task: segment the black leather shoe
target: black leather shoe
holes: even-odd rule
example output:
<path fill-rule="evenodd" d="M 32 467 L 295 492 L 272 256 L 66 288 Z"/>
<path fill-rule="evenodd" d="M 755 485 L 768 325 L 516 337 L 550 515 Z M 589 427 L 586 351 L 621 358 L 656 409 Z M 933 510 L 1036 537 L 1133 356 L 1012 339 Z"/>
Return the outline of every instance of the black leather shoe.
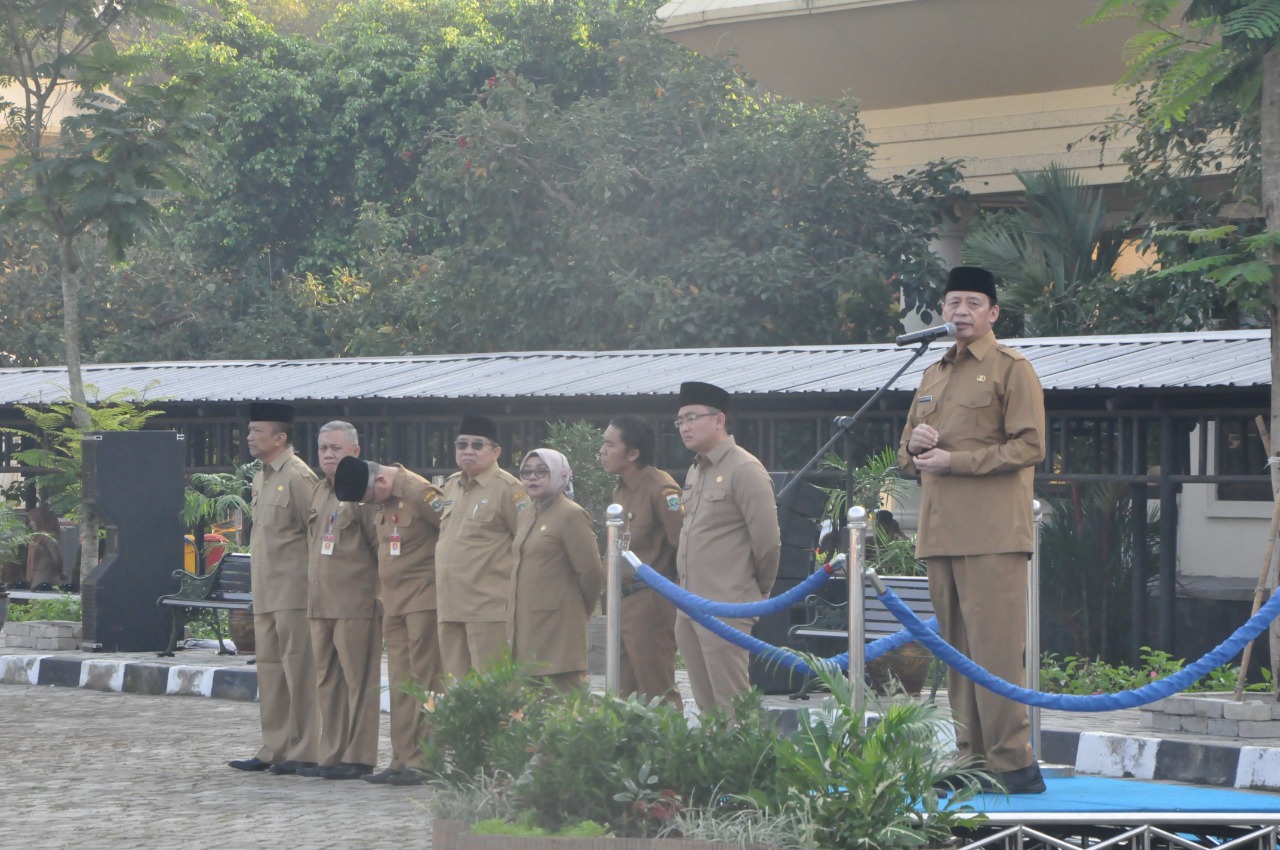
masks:
<path fill-rule="evenodd" d="M 1011 795 L 1020 794 L 1037 794 L 1044 793 L 1047 789 L 1039 765 L 1034 763 L 1026 767 L 1018 770 L 999 773 L 997 777 L 1004 788 L 1006 793 Z"/>
<path fill-rule="evenodd" d="M 258 772 L 266 770 L 271 767 L 271 763 L 261 760 L 255 756 L 249 759 L 242 759 L 230 761 L 228 765 L 234 769 L 251 772 Z"/>
<path fill-rule="evenodd" d="M 322 775 L 322 771 L 328 769 L 319 765 L 310 765 L 308 766 L 296 768 L 294 772 L 297 776 L 308 777 L 318 777 Z"/>
<path fill-rule="evenodd" d="M 415 768 L 407 768 L 397 775 L 389 778 L 388 783 L 397 786 L 418 786 L 427 784 L 428 776 L 423 770 Z"/>
<path fill-rule="evenodd" d="M 365 774 L 360 777 L 363 781 L 374 784 L 386 784 L 394 777 L 399 775 L 402 771 L 395 770 L 388 768 L 378 772 Z"/>
<path fill-rule="evenodd" d="M 275 775 L 295 775 L 300 769 L 311 768 L 315 768 L 315 763 L 292 760 L 287 760 L 278 764 L 274 764 L 269 768 L 269 772 Z"/>
<path fill-rule="evenodd" d="M 358 763 L 341 763 L 336 766 L 321 768 L 319 774 L 323 779 L 342 780 L 354 780 L 373 772 L 374 765 Z"/>

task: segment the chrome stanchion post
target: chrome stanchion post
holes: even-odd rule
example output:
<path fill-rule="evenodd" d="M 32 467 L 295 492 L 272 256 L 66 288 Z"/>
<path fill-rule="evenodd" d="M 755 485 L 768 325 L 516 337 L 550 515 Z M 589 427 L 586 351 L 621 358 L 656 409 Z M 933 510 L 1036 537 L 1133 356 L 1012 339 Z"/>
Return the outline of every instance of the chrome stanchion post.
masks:
<path fill-rule="evenodd" d="M 606 624 L 606 673 L 605 682 L 606 692 L 614 695 L 618 693 L 620 677 L 621 625 L 621 548 L 624 511 L 622 506 L 616 503 L 608 506 L 606 513 L 607 545 Z"/>
<path fill-rule="evenodd" d="M 849 549 L 847 574 L 848 594 L 848 672 L 853 710 L 856 717 L 865 717 L 865 649 L 864 602 L 865 532 L 869 521 L 864 507 L 856 506 L 848 510 Z"/>
<path fill-rule="evenodd" d="M 1039 691 L 1040 687 L 1040 534 L 1043 506 L 1039 500 L 1033 500 L 1033 549 L 1029 564 L 1027 596 L 1026 647 L 1025 653 L 1026 665 L 1026 687 L 1033 691 Z M 1028 709 L 1033 755 L 1039 762 L 1041 744 L 1040 707 L 1029 705 Z"/>

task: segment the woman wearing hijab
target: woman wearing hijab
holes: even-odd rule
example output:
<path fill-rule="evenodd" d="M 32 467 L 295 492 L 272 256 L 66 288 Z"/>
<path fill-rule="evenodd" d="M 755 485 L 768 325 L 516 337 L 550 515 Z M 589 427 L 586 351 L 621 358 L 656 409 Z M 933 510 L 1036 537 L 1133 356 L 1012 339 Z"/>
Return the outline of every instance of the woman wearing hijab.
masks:
<path fill-rule="evenodd" d="M 563 453 L 542 447 L 528 453 L 521 464 L 520 479 L 535 509 L 520 512 L 513 543 L 514 566 L 510 587 L 507 628 L 513 658 L 559 690 L 573 690 L 585 679 L 587 667 L 587 628 L 606 578 L 589 513 L 571 499 L 572 470 Z"/>

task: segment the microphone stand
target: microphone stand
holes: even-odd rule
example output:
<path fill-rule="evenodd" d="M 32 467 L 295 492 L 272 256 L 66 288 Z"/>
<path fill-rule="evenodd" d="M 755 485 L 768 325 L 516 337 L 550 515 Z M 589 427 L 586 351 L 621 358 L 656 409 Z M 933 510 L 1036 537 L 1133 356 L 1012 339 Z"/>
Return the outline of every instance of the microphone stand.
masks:
<path fill-rule="evenodd" d="M 834 421 L 839 427 L 830 439 L 777 493 L 776 500 L 780 504 L 807 474 L 812 471 L 834 444 L 849 434 L 865 413 L 901 376 L 917 360 L 924 354 L 933 340 L 925 339 L 916 349 L 914 353 L 894 374 L 887 382 L 883 385 L 851 416 L 836 417 Z"/>

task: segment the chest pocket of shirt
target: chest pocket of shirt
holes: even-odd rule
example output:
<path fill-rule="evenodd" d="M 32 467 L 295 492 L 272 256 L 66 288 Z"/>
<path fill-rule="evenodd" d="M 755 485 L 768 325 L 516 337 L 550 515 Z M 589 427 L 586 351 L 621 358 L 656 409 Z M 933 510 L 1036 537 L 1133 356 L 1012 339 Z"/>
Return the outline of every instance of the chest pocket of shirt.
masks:
<path fill-rule="evenodd" d="M 719 486 L 714 488 L 709 488 L 703 493 L 702 498 L 707 504 L 709 509 L 717 511 L 724 509 L 728 495 L 727 489 Z"/>
<path fill-rule="evenodd" d="M 414 517 L 408 508 L 403 509 L 384 509 L 381 514 L 381 524 L 392 527 L 401 528 L 412 526 Z"/>
<path fill-rule="evenodd" d="M 355 518 L 357 507 L 348 503 L 341 503 L 337 511 L 337 515 L 332 527 L 336 530 L 342 530 L 352 525 Z"/>
<path fill-rule="evenodd" d="M 287 486 L 280 489 L 276 487 L 267 487 L 255 496 L 252 505 L 255 511 L 267 507 L 278 509 L 288 508 L 290 502 L 289 495 L 289 490 Z"/>
<path fill-rule="evenodd" d="M 967 408 L 975 409 L 988 407 L 994 402 L 994 391 L 990 389 L 982 389 L 957 400 L 958 405 Z"/>
<path fill-rule="evenodd" d="M 913 414 L 913 419 L 918 422 L 927 422 L 928 418 L 936 411 L 937 402 L 933 400 L 925 402 L 917 402 Z"/>
<path fill-rule="evenodd" d="M 496 512 L 493 506 L 489 504 L 479 504 L 474 506 L 468 514 L 468 520 L 475 523 L 484 524 L 492 522 L 495 518 Z"/>

